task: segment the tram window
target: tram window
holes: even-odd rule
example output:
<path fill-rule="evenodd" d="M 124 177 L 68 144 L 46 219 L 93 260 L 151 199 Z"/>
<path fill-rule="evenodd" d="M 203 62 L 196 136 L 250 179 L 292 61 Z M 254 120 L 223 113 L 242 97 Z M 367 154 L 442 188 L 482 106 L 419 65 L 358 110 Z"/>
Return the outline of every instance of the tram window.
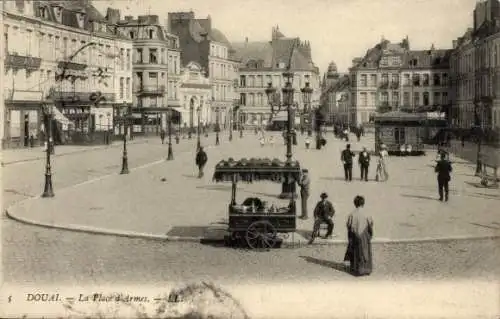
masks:
<path fill-rule="evenodd" d="M 394 131 L 394 136 L 396 144 L 404 144 L 405 142 L 405 129 L 403 128 L 395 128 Z"/>

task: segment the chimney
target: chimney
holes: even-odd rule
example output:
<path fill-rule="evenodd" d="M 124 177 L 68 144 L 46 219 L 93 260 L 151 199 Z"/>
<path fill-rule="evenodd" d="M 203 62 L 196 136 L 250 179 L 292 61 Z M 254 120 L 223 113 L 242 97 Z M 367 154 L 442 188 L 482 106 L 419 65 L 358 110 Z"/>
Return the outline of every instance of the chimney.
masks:
<path fill-rule="evenodd" d="M 108 8 L 107 11 L 106 17 L 107 21 L 111 24 L 117 24 L 120 19 L 120 12 L 118 9 Z"/>

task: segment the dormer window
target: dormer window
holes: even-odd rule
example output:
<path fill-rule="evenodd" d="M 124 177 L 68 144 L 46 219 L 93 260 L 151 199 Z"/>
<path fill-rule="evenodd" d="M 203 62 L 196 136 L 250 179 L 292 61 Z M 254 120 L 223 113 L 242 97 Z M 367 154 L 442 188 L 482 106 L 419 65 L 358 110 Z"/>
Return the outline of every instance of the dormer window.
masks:
<path fill-rule="evenodd" d="M 48 17 L 48 11 L 46 7 L 40 7 L 39 10 L 41 19 L 42 18 L 47 19 Z"/>
<path fill-rule="evenodd" d="M 150 29 L 148 32 L 149 39 L 154 39 L 154 34 L 155 36 L 154 30 Z"/>
<path fill-rule="evenodd" d="M 84 26 L 85 17 L 85 13 L 83 12 L 78 12 L 76 13 L 78 25 L 81 28 L 85 27 Z"/>
<path fill-rule="evenodd" d="M 62 12 L 63 8 L 60 6 L 54 6 L 54 14 L 56 18 L 57 22 L 61 23 L 62 21 Z"/>
<path fill-rule="evenodd" d="M 134 39 L 135 37 L 135 35 L 133 31 L 130 31 L 129 35 L 131 39 Z"/>

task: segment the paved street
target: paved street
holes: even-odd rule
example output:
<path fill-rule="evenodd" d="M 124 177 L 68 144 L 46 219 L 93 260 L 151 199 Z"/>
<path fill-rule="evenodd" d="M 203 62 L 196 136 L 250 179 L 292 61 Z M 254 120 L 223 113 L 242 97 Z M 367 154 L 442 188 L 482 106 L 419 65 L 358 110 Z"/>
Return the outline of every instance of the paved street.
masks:
<path fill-rule="evenodd" d="M 148 143 L 132 146 L 130 153 L 130 166 L 135 167 L 159 160 L 156 164 L 147 166 L 123 176 L 117 174 L 90 182 L 92 178 L 108 173 L 118 173 L 120 164 L 120 149 L 92 152 L 78 159 L 81 164 L 73 171 L 72 155 L 56 159 L 54 179 L 56 197 L 52 199 L 36 199 L 23 202 L 10 208 L 8 212 L 17 217 L 52 225 L 74 225 L 119 231 L 186 237 L 205 237 L 214 232 L 220 237 L 221 224 L 227 217 L 226 207 L 230 197 L 230 185 L 212 183 L 211 178 L 215 164 L 222 158 L 260 157 L 283 158 L 284 146 L 276 132 L 275 146 L 267 145 L 261 148 L 255 135 L 247 133 L 244 139 L 235 138 L 232 143 L 226 142 L 216 148 L 208 150 L 209 159 L 205 178 L 201 180 L 195 178 L 194 147 L 184 143 L 179 147 L 186 147 L 186 152 L 178 151 L 174 162 L 163 161 L 167 148 L 157 143 Z M 497 190 L 478 188 L 478 179 L 473 176 L 473 165 L 454 158 L 454 173 L 451 186 L 451 199 L 448 204 L 437 201 L 435 176 L 432 168 L 435 156 L 432 151 L 424 157 L 391 158 L 389 165 L 391 178 L 387 183 L 359 182 L 357 167 L 353 167 L 355 179 L 352 183 L 345 183 L 338 155 L 346 143 L 335 139 L 330 132 L 327 147 L 320 151 L 314 149 L 306 150 L 303 143 L 303 137 L 299 137 L 299 144 L 294 150 L 294 157 L 310 170 L 312 178 L 312 193 L 309 205 L 310 212 L 322 191 L 328 192 L 336 208 L 337 239 L 346 240 L 344 223 L 348 213 L 353 209 L 352 198 L 357 194 L 365 195 L 368 207 L 374 216 L 376 225 L 375 240 L 425 239 L 431 238 L 498 235 L 500 228 L 500 216 L 490 208 L 500 201 L 500 194 Z M 272 183 L 249 184 L 239 185 L 238 202 L 251 195 L 262 197 L 271 203 L 280 201 L 276 198 L 281 185 Z M 29 194 L 36 194 L 43 186 L 43 176 L 31 173 L 32 182 L 23 182 L 12 175 L 6 179 L 6 189 Z M 312 219 L 298 222 L 298 237 L 307 238 L 312 227 Z M 373 149 L 373 138 L 368 137 L 359 143 L 352 142 L 354 150 L 366 146 Z M 77 187 L 63 188 L 85 181 L 90 181 Z M 373 166 L 370 174 L 373 180 Z"/>

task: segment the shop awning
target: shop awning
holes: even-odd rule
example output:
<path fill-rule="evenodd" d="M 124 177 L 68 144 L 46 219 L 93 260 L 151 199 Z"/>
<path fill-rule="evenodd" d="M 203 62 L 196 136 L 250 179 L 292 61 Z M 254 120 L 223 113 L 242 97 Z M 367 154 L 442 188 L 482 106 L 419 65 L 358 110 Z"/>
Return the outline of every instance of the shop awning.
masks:
<path fill-rule="evenodd" d="M 73 123 L 62 113 L 61 113 L 57 107 L 52 107 L 53 111 L 54 119 L 64 125 L 72 125 Z"/>

